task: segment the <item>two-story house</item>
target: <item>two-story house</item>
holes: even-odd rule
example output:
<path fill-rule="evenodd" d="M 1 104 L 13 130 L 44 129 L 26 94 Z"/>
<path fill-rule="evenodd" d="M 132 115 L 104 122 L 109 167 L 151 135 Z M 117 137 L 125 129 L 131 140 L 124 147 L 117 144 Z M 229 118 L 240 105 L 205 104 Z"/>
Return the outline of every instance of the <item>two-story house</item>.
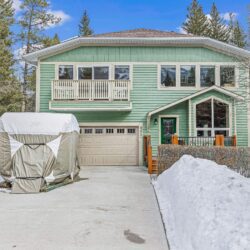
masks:
<path fill-rule="evenodd" d="M 153 154 L 157 155 L 157 145 L 167 143 L 170 135 L 175 133 L 181 136 L 210 137 L 220 134 L 227 136 L 237 135 L 237 144 L 243 146 L 248 146 L 250 140 L 248 118 L 248 104 L 246 100 L 248 75 L 249 71 L 243 66 L 242 61 L 249 60 L 250 52 L 206 37 L 198 37 L 170 32 L 142 29 L 110 33 L 86 37 L 76 37 L 57 45 L 34 52 L 24 56 L 24 60 L 37 67 L 36 106 L 36 112 L 57 112 L 72 113 L 76 116 L 81 127 L 80 158 L 81 165 L 143 165 L 143 135 L 151 135 Z"/>

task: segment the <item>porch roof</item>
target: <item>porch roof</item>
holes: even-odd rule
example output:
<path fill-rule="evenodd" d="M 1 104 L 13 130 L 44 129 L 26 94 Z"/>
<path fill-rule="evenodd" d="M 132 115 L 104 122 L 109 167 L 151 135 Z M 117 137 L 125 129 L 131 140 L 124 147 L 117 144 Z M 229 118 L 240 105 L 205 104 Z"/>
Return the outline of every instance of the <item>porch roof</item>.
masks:
<path fill-rule="evenodd" d="M 212 86 L 196 92 L 192 94 L 180 99 L 176 101 L 160 107 L 148 112 L 147 117 L 147 127 L 148 131 L 150 127 L 150 122 L 151 116 L 162 111 L 177 105 L 185 101 L 187 101 L 193 98 L 208 92 L 213 90 L 221 93 L 240 101 L 244 101 L 244 97 L 234 93 L 233 92 L 221 87 L 217 86 L 213 85 L 215 86 Z"/>

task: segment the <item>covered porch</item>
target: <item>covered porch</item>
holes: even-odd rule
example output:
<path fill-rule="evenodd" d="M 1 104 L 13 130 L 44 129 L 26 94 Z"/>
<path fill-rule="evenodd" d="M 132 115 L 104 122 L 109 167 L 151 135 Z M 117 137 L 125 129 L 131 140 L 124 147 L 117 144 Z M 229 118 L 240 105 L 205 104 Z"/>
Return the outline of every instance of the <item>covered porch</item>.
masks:
<path fill-rule="evenodd" d="M 147 118 L 147 131 L 150 138 L 146 140 L 148 145 L 143 150 L 147 156 L 151 153 L 144 150 L 151 148 L 153 165 L 157 165 L 158 146 L 162 144 L 174 144 L 178 145 L 211 147 L 216 146 L 236 146 L 237 144 L 236 109 L 235 108 L 236 102 L 244 100 L 241 96 L 219 87 L 213 86 L 190 95 L 177 101 L 158 108 L 148 113 Z"/>

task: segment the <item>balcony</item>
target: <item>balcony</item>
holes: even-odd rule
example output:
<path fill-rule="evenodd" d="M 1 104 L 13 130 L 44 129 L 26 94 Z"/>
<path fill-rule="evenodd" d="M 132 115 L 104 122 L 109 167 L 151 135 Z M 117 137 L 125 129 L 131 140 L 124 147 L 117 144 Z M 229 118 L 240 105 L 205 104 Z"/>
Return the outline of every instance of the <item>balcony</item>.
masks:
<path fill-rule="evenodd" d="M 50 103 L 50 110 L 68 110 L 72 111 L 85 110 L 90 110 L 96 111 L 101 110 L 128 111 L 132 109 L 132 106 L 130 100 L 130 81 L 126 80 L 53 80 L 51 88 L 52 92 L 52 99 Z"/>

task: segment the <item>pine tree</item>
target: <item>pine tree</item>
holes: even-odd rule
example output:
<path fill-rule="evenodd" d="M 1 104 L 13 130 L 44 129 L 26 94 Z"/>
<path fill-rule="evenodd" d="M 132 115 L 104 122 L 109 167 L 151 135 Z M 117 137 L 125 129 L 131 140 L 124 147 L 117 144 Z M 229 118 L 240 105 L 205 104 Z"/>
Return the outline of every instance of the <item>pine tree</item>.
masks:
<path fill-rule="evenodd" d="M 12 67 L 14 63 L 13 56 L 11 52 L 11 47 L 12 43 L 10 27 L 14 22 L 14 17 L 13 19 L 14 11 L 12 8 L 12 1 L 0 0 L 0 79 L 1 81 L 10 80 L 12 77 Z"/>
<path fill-rule="evenodd" d="M 89 36 L 93 34 L 93 30 L 90 27 L 90 19 L 88 15 L 87 10 L 84 10 L 84 12 L 79 25 L 79 36 Z"/>
<path fill-rule="evenodd" d="M 21 27 L 21 32 L 19 35 L 23 44 L 25 52 L 23 53 L 27 54 L 41 48 L 41 44 L 44 38 L 43 32 L 45 28 L 60 21 L 60 18 L 55 17 L 53 14 L 49 13 L 49 2 L 46 0 L 24 0 L 20 7 L 21 11 L 21 15 L 20 18 L 19 23 Z M 35 77 L 31 77 L 34 71 L 34 67 L 29 67 L 26 62 L 24 66 L 23 81 L 23 91 L 24 101 L 22 106 L 22 110 L 26 112 L 26 108 L 25 108 L 28 96 L 27 95 L 27 86 L 35 85 L 34 78 Z"/>
<path fill-rule="evenodd" d="M 247 43 L 246 38 L 246 36 L 243 30 L 240 26 L 239 22 L 237 20 L 233 20 L 235 19 L 233 15 L 234 14 L 230 14 L 230 22 L 229 26 L 230 32 L 230 41 L 229 39 L 230 44 L 237 46 L 241 48 L 242 48 L 246 47 Z"/>
<path fill-rule="evenodd" d="M 58 34 L 55 34 L 53 38 L 47 37 L 45 37 L 42 41 L 43 48 L 46 48 L 51 46 L 56 45 L 60 43 L 60 38 L 59 40 Z"/>
<path fill-rule="evenodd" d="M 216 6 L 215 3 L 213 3 L 210 14 L 209 25 L 209 31 L 208 36 L 211 38 L 224 42 L 229 42 L 230 38 L 230 30 L 226 24 L 224 20 L 220 15 Z"/>
<path fill-rule="evenodd" d="M 186 22 L 184 22 L 182 27 L 187 33 L 200 36 L 206 36 L 208 32 L 208 21 L 206 16 L 203 11 L 202 7 L 198 2 L 197 0 L 193 0 L 190 6 L 187 8 L 188 12 Z"/>
<path fill-rule="evenodd" d="M 14 22 L 14 11 L 12 7 L 12 1 L 8 0 L 0 0 L 0 115 L 7 111 L 20 111 L 22 97 L 16 80 L 13 74 L 13 63 L 14 65 L 13 55 L 11 51 L 12 39 L 11 35 L 10 27 Z"/>

